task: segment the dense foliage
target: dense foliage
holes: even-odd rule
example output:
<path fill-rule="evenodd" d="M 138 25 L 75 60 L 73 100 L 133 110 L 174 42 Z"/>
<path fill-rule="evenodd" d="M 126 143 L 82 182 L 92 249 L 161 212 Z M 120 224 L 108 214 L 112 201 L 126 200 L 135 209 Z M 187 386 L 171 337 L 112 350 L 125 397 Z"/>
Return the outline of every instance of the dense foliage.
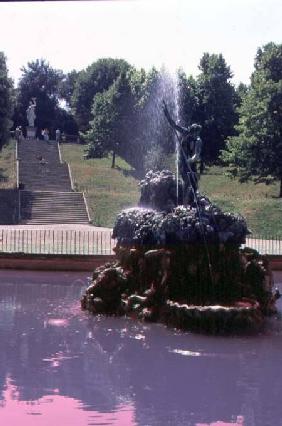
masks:
<path fill-rule="evenodd" d="M 89 124 L 93 117 L 91 111 L 93 103 L 93 99 L 96 94 L 101 93 L 109 88 L 121 74 L 130 69 L 130 65 L 125 60 L 121 59 L 103 58 L 105 59 L 100 59 L 93 63 L 88 67 L 86 69 L 79 72 L 78 77 L 73 74 L 69 76 L 69 83 L 73 82 L 74 86 L 72 90 L 69 86 L 69 91 L 71 90 L 70 102 L 73 113 L 80 130 L 85 131 L 89 129 Z"/>
<path fill-rule="evenodd" d="M 9 130 L 12 125 L 11 117 L 12 111 L 12 95 L 13 95 L 12 91 L 13 87 L 12 80 L 8 77 L 8 73 L 6 64 L 6 60 L 4 54 L 0 51 L 0 149 L 4 145 L 8 138 L 9 134 Z"/>
<path fill-rule="evenodd" d="M 204 54 L 200 64 L 201 72 L 197 79 L 187 77 L 183 71 L 179 70 L 174 78 L 167 73 L 165 69 L 157 70 L 153 68 L 147 72 L 132 67 L 118 77 L 108 89 L 97 93 L 94 97 L 92 112 L 93 119 L 90 123 L 90 128 L 85 134 L 85 138 L 89 145 L 88 153 L 89 157 L 104 155 L 111 151 L 117 152 L 131 164 L 140 171 L 165 167 L 165 156 L 175 150 L 175 136 L 168 124 L 162 110 L 162 100 L 165 99 L 173 118 L 182 125 L 187 126 L 197 121 L 203 128 L 203 137 L 205 144 L 203 155 L 205 161 L 215 161 L 218 156 L 219 150 L 223 148 L 225 139 L 234 133 L 234 124 L 237 118 L 235 111 L 237 96 L 234 88 L 230 82 L 232 75 L 222 55 L 214 55 Z"/>
<path fill-rule="evenodd" d="M 282 197 L 282 44 L 278 45 L 270 43 L 262 48 L 258 49 L 255 61 L 255 70 L 252 75 L 250 88 L 246 92 L 239 110 L 240 120 L 237 128 L 239 135 L 230 138 L 226 149 L 222 154 L 223 160 L 230 165 L 230 172 L 234 175 L 239 175 L 242 181 L 250 178 L 254 178 L 256 182 L 270 182 L 272 178 L 277 179 L 281 182 L 280 189 L 280 197 Z"/>
<path fill-rule="evenodd" d="M 236 124 L 237 116 L 235 111 L 236 101 L 236 94 L 234 86 L 231 84 L 232 72 L 221 54 L 218 55 L 205 53 L 201 59 L 199 68 L 201 72 L 197 79 L 196 92 L 198 96 L 198 107 L 196 111 L 196 121 L 202 125 L 202 138 L 204 141 L 204 146 L 203 157 L 205 161 L 214 162 L 218 159 L 219 152 L 225 145 L 226 138 L 234 134 L 234 125 Z"/>

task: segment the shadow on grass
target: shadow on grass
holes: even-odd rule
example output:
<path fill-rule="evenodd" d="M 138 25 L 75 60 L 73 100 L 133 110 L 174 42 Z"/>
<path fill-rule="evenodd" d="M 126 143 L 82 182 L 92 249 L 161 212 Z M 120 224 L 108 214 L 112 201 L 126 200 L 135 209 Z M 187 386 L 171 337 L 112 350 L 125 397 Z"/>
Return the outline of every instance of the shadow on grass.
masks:
<path fill-rule="evenodd" d="M 129 176 L 134 178 L 138 180 L 142 179 L 144 176 L 144 171 L 140 171 L 132 168 L 133 169 L 126 169 L 119 166 L 115 166 L 115 169 L 121 172 L 124 176 L 128 177 Z"/>

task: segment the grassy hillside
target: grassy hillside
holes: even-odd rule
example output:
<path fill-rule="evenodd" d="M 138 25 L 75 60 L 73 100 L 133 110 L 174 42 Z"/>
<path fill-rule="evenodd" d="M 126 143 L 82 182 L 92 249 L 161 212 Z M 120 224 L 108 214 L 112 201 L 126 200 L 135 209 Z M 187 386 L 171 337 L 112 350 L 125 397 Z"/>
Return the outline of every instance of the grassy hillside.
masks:
<path fill-rule="evenodd" d="M 99 159 L 83 160 L 83 146 L 74 144 L 64 144 L 61 146 L 63 158 L 70 163 L 73 176 L 77 190 L 86 192 L 92 218 L 95 225 L 106 226 L 112 226 L 117 213 L 123 208 L 135 205 L 139 197 L 138 182 L 133 176 L 132 170 L 123 160 L 117 159 L 117 169 L 110 169 L 111 159 Z M 200 189 L 214 202 L 225 210 L 240 213 L 246 218 L 249 226 L 254 234 L 267 236 L 276 235 L 282 237 L 282 200 L 277 198 L 278 190 L 278 184 L 269 185 L 248 183 L 241 184 L 236 180 L 232 180 L 225 176 L 225 169 L 217 167 L 211 167 L 202 177 L 200 183 Z"/>
<path fill-rule="evenodd" d="M 0 152 L 0 189 L 8 189 L 16 187 L 16 173 L 15 150 L 15 141 L 11 140 L 9 144 L 4 146 Z"/>
<path fill-rule="evenodd" d="M 200 188 L 202 192 L 208 195 L 211 200 L 225 210 L 242 214 L 246 219 L 249 227 L 254 234 L 266 236 L 278 236 L 282 237 L 282 199 L 278 199 L 279 187 L 278 182 L 270 185 L 260 184 L 255 184 L 251 182 L 245 183 L 239 183 L 237 179 L 230 179 L 225 174 L 225 169 L 217 167 L 211 167 L 202 177 L 200 183 Z"/>

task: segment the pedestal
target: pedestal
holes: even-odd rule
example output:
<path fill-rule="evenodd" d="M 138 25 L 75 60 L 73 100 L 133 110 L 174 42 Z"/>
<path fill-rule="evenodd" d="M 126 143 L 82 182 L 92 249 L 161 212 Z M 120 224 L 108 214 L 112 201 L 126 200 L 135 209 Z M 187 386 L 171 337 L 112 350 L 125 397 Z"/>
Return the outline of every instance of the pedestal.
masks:
<path fill-rule="evenodd" d="M 36 129 L 35 127 L 27 126 L 26 129 L 26 135 L 27 139 L 35 139 L 36 137 Z"/>

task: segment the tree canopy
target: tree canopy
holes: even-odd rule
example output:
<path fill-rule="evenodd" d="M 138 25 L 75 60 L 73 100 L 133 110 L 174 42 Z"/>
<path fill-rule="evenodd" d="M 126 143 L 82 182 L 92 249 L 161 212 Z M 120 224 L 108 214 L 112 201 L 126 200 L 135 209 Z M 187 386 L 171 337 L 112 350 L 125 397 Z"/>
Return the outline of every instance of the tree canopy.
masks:
<path fill-rule="evenodd" d="M 6 59 L 3 52 L 0 52 L 0 150 L 7 140 L 9 136 L 9 130 L 12 125 L 11 117 L 12 113 L 13 101 L 13 84 L 12 80 L 8 76 L 8 72 L 6 64 Z"/>
<path fill-rule="evenodd" d="M 222 55 L 214 55 L 204 54 L 200 63 L 201 74 L 196 80 L 192 76 L 188 77 L 179 69 L 175 79 L 164 69 L 159 71 L 153 68 L 147 72 L 130 68 L 116 79 L 108 89 L 103 92 L 98 92 L 94 97 L 94 102 L 91 112 L 93 118 L 88 131 L 84 132 L 85 138 L 89 144 L 88 156 L 105 154 L 111 150 L 120 154 L 132 165 L 140 169 L 146 169 L 146 162 L 152 168 L 161 167 L 161 158 L 175 150 L 175 136 L 167 122 L 162 109 L 162 100 L 165 99 L 175 120 L 180 120 L 182 125 L 187 126 L 196 121 L 203 126 L 204 156 L 206 161 L 215 161 L 218 157 L 219 152 L 224 146 L 226 138 L 234 133 L 234 124 L 238 118 L 234 108 L 241 99 L 230 82 L 232 74 Z M 127 123 L 126 129 L 124 123 Z"/>
<path fill-rule="evenodd" d="M 121 59 L 104 58 L 96 61 L 84 70 L 80 71 L 78 75 L 74 80 L 74 86 L 70 102 L 73 113 L 80 130 L 84 132 L 89 129 L 89 124 L 93 117 L 92 113 L 93 99 L 95 95 L 109 89 L 109 88 L 120 75 L 127 72 L 130 68 L 130 66 L 125 60 Z"/>
<path fill-rule="evenodd" d="M 202 125 L 202 138 L 204 142 L 204 147 L 203 156 L 205 161 L 212 162 L 217 160 L 220 150 L 224 148 L 227 137 L 234 135 L 234 126 L 237 120 L 237 116 L 235 110 L 236 96 L 235 89 L 231 82 L 232 74 L 230 69 L 222 55 L 204 53 L 200 61 L 199 68 L 201 72 L 198 77 L 196 83 L 196 95 L 198 99 L 198 107 L 194 117 L 197 122 Z"/>
<path fill-rule="evenodd" d="M 222 158 L 230 167 L 230 174 L 237 175 L 243 180 L 254 178 L 256 182 L 269 182 L 271 178 L 280 180 L 280 197 L 282 197 L 282 45 L 277 45 L 272 42 L 258 49 L 255 61 L 255 70 L 252 75 L 250 89 L 246 92 L 239 110 L 239 124 L 237 128 L 239 134 L 229 139 L 226 149 L 222 153 Z"/>

